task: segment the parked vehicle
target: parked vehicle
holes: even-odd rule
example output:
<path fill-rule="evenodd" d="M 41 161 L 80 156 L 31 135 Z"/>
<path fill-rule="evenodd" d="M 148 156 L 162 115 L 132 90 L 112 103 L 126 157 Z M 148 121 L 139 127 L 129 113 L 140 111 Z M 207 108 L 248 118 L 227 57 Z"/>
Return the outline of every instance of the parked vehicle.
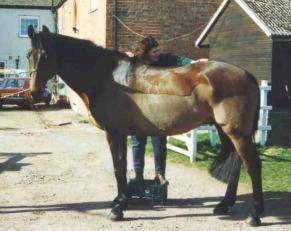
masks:
<path fill-rule="evenodd" d="M 34 103 L 39 103 L 43 102 L 44 103 L 48 106 L 51 100 L 51 92 L 47 89 L 43 92 L 43 96 L 36 102 L 32 99 L 30 91 L 30 78 L 28 77 L 16 77 L 12 78 L 5 78 L 0 84 L 0 107 L 1 109 L 2 105 L 14 104 L 27 108 L 32 108 Z"/>

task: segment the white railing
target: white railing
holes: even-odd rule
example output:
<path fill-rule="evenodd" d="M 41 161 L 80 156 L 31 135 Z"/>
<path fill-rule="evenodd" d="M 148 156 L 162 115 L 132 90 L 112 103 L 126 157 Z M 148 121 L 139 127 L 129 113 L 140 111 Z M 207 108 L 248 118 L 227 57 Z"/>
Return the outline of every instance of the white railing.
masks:
<path fill-rule="evenodd" d="M 267 131 L 272 129 L 270 125 L 268 125 L 268 123 L 269 111 L 272 110 L 272 106 L 268 106 L 267 103 L 267 99 L 268 93 L 271 89 L 271 86 L 268 85 L 268 81 L 264 80 L 261 81 L 260 92 L 260 97 L 261 95 L 260 104 L 260 115 L 258 125 L 258 129 L 257 134 L 256 141 L 260 143 L 260 145 L 264 146 L 266 145 L 267 137 Z"/>
<path fill-rule="evenodd" d="M 180 153 L 189 157 L 191 162 L 195 161 L 197 156 L 197 133 L 203 133 L 208 132 L 210 135 L 210 142 L 213 147 L 216 146 L 217 140 L 217 133 L 216 129 L 214 125 L 204 125 L 192 130 L 193 131 L 179 135 L 168 137 L 168 139 L 176 139 L 182 142 L 186 148 L 182 148 L 169 143 L 167 143 L 167 148 L 176 152 Z M 266 143 L 267 137 L 267 131 L 272 129 L 268 124 L 268 120 L 269 110 L 272 110 L 272 106 L 267 106 L 267 97 L 268 93 L 271 89 L 271 86 L 268 86 L 268 81 L 262 80 L 260 88 L 261 99 L 260 102 L 260 116 L 258 124 L 258 131 L 256 137 L 256 141 L 260 143 L 263 147 Z"/>

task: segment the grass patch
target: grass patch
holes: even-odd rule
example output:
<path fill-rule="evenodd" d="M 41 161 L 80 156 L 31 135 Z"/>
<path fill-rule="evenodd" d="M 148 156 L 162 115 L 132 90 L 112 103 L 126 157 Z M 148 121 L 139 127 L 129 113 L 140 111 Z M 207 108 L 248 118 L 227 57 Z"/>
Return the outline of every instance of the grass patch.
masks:
<path fill-rule="evenodd" d="M 287 192 L 291 192 L 291 148 L 285 148 L 277 146 L 258 147 L 258 145 L 257 149 L 259 154 L 262 161 L 262 168 L 263 190 L 266 191 Z M 196 162 L 192 163 L 190 162 L 188 157 L 185 156 L 172 151 L 168 150 L 168 161 L 184 165 L 190 167 L 197 167 L 201 169 L 207 170 L 216 156 L 216 154 L 220 148 L 220 144 L 218 144 L 216 148 L 211 147 L 208 135 L 206 134 L 198 134 L 198 152 Z M 240 181 L 247 184 L 251 186 L 250 176 L 247 173 L 245 166 L 243 166 L 240 177 Z M 151 156 L 153 152 L 151 142 L 149 138 L 146 147 L 146 153 Z M 170 138 L 169 142 L 176 145 L 180 147 L 184 147 L 183 143 L 176 140 L 171 140 Z"/>

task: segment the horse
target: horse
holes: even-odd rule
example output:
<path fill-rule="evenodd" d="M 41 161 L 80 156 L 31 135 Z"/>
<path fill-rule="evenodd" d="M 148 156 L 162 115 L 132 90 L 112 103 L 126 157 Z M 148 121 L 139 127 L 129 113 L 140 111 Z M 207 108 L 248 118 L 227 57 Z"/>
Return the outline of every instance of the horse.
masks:
<path fill-rule="evenodd" d="M 92 123 L 105 131 L 112 157 L 118 192 L 117 196 L 114 200 L 109 217 L 114 221 L 123 220 L 124 216 L 123 212 L 127 206 L 127 182 L 126 178 L 127 164 L 127 135 L 150 135 L 165 136 L 183 133 L 204 124 L 215 124 L 222 143 L 217 162 L 211 167 L 215 175 L 227 176 L 228 184 L 224 198 L 214 209 L 214 214 L 227 214 L 230 208 L 235 204 L 241 164 L 245 163 L 252 183 L 253 195 L 249 219 L 250 225 L 258 227 L 261 223 L 260 216 L 264 208 L 261 174 L 261 161 L 256 151 L 254 140 L 254 134 L 257 128 L 260 96 L 258 84 L 254 76 L 239 67 L 222 62 L 214 61 L 201 61 L 181 67 L 156 67 L 147 65 L 136 58 L 132 58 L 123 53 L 98 46 L 89 41 L 52 33 L 45 25 L 39 33 L 35 32 L 32 26 L 28 26 L 28 33 L 31 43 L 30 60 L 34 69 L 31 81 L 31 92 L 34 97 L 38 97 L 48 80 L 57 74 L 81 97 L 89 111 Z"/>

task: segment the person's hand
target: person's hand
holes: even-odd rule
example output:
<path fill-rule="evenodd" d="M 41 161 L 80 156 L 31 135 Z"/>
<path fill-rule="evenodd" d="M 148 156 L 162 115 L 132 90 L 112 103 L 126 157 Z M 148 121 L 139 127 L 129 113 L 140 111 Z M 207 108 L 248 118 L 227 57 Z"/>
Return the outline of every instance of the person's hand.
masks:
<path fill-rule="evenodd" d="M 191 64 L 199 62 L 205 62 L 209 60 L 206 58 L 201 58 L 203 59 L 193 60 L 189 63 Z"/>
<path fill-rule="evenodd" d="M 134 57 L 134 53 L 130 51 L 126 51 L 128 52 L 124 52 L 130 57 Z"/>

